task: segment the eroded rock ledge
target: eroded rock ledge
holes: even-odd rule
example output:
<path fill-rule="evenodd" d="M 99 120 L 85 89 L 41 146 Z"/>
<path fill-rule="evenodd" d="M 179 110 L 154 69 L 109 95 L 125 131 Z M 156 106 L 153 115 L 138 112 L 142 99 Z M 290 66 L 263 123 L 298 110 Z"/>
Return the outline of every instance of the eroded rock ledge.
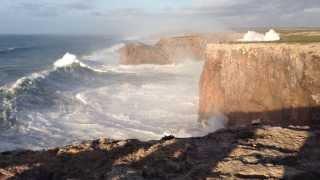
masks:
<path fill-rule="evenodd" d="M 199 112 L 202 120 L 205 120 L 217 114 L 223 114 L 227 116 L 229 125 L 244 125 L 249 124 L 253 121 L 260 121 L 265 124 L 278 125 L 285 126 L 293 124 L 298 125 L 314 125 L 319 124 L 320 120 L 320 44 L 271 44 L 212 44 L 208 45 L 206 53 L 206 61 L 202 75 L 200 85 L 200 107 Z"/>
<path fill-rule="evenodd" d="M 29 151 L 0 153 L 0 179 L 125 179 L 206 179 L 237 178 L 241 179 L 264 178 L 313 178 L 320 177 L 319 169 L 320 165 L 320 131 L 306 127 L 292 127 L 288 128 L 270 127 L 248 127 L 242 128 L 221 130 L 204 137 L 198 138 L 177 139 L 173 137 L 167 137 L 160 141 L 141 142 L 137 140 L 130 140 L 118 141 L 106 139 L 85 142 L 81 144 L 37 152 Z"/>

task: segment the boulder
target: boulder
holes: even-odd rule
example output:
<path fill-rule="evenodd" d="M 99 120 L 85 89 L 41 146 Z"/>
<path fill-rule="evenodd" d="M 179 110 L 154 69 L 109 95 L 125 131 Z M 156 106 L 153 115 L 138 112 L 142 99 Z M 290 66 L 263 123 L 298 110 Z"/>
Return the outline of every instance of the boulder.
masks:
<path fill-rule="evenodd" d="M 206 53 L 206 60 L 200 82 L 200 101 L 199 112 L 201 121 L 205 121 L 212 116 L 223 113 L 227 118 L 229 126 L 240 126 L 248 124 L 254 121 L 258 121 L 264 124 L 287 126 L 291 124 L 298 125 L 320 124 L 320 113 L 319 109 L 320 101 L 320 44 L 269 44 L 214 44 L 208 45 Z"/>

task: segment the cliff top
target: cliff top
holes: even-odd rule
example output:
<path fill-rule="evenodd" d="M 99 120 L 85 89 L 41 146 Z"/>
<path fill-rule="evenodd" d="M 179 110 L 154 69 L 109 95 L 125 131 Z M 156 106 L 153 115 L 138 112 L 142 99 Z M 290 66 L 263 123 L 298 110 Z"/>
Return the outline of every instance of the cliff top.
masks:
<path fill-rule="evenodd" d="M 295 43 L 233 43 L 224 43 L 220 44 L 216 43 L 212 43 L 207 45 L 206 53 L 210 53 L 215 52 L 219 50 L 223 50 L 229 52 L 233 50 L 239 50 L 243 52 L 244 53 L 257 53 L 258 49 L 263 49 L 268 51 L 272 51 L 273 54 L 282 53 L 283 50 L 294 50 L 290 53 L 300 54 L 301 53 L 307 53 L 313 55 L 320 55 L 320 43 L 311 43 L 307 44 Z"/>
<path fill-rule="evenodd" d="M 244 49 L 249 49 L 268 48 L 298 48 L 302 50 L 308 49 L 319 50 L 320 52 L 320 43 L 311 43 L 307 44 L 295 43 L 212 43 L 207 45 L 207 49 L 211 50 L 214 49 L 231 49 L 229 50 L 237 49 L 235 50 Z"/>

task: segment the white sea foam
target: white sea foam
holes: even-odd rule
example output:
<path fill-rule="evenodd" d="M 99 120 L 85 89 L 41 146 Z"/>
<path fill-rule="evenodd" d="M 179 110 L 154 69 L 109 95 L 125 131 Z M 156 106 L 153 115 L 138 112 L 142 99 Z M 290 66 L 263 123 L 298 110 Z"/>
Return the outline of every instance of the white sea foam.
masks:
<path fill-rule="evenodd" d="M 34 73 L 29 76 L 25 77 L 23 77 L 19 79 L 13 84 L 9 90 L 14 91 L 15 91 L 23 86 L 23 84 L 31 86 L 34 82 L 34 80 L 40 79 L 44 79 L 47 73 L 48 72 L 43 72 L 41 73 Z"/>
<path fill-rule="evenodd" d="M 88 104 L 86 100 L 85 99 L 82 94 L 78 93 L 76 96 L 77 99 L 81 102 L 86 105 Z"/>
<path fill-rule="evenodd" d="M 24 148 L 39 149 L 65 145 L 78 140 L 95 139 L 101 137 L 117 139 L 137 138 L 143 140 L 159 139 L 166 135 L 173 135 L 180 137 L 202 136 L 224 126 L 222 122 L 218 120 L 209 121 L 209 126 L 205 128 L 201 127 L 198 122 L 198 84 L 203 64 L 202 62 L 189 62 L 173 65 L 162 65 L 120 66 L 100 58 L 101 65 L 96 67 L 105 70 L 98 73 L 101 78 L 97 81 L 96 73 L 87 73 L 93 77 L 88 78 L 92 86 L 87 86 L 83 80 L 77 83 L 78 88 L 72 87 L 72 82 L 60 78 L 67 78 L 75 73 L 77 78 L 81 78 L 82 68 L 92 68 L 83 63 L 74 55 L 68 53 L 55 63 L 50 80 L 40 84 L 45 86 L 40 93 L 34 93 L 32 88 L 30 95 L 36 95 L 47 96 L 55 93 L 52 98 L 30 97 L 32 104 L 44 103 L 31 110 L 28 106 L 25 110 L 17 112 L 17 121 L 22 124 L 18 131 L 7 129 L 0 133 L 0 151 L 9 149 Z M 66 69 L 64 76 L 60 76 L 61 70 L 70 67 L 80 68 L 81 71 L 70 71 Z M 40 72 L 41 76 L 35 74 L 33 78 L 39 79 L 48 77 Z M 58 89 L 53 92 L 45 91 L 51 87 L 57 88 L 66 87 L 65 89 Z M 23 82 L 32 83 L 27 81 L 20 81 L 17 86 Z M 47 102 L 52 100 L 52 104 Z"/>
<path fill-rule="evenodd" d="M 76 55 L 71 54 L 67 52 L 63 57 L 55 62 L 54 65 L 55 68 L 61 68 L 71 66 L 75 64 L 77 64 L 81 66 L 86 66 L 78 60 L 76 56 Z"/>
<path fill-rule="evenodd" d="M 82 62 L 78 59 L 76 55 L 72 54 L 71 54 L 67 52 L 61 59 L 59 59 L 53 64 L 54 68 L 54 69 L 58 69 L 70 67 L 77 66 L 84 68 L 89 69 L 93 71 L 102 73 L 105 72 L 103 69 L 100 69 L 92 67 Z"/>

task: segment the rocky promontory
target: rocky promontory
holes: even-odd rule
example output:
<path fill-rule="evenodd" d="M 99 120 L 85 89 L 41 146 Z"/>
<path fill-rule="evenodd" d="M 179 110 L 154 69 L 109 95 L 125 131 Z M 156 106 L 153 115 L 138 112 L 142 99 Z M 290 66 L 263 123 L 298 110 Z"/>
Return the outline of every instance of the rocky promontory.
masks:
<path fill-rule="evenodd" d="M 124 47 L 120 49 L 120 63 L 126 65 L 149 64 L 168 64 L 177 63 L 190 60 L 201 61 L 205 60 L 206 47 L 208 43 L 233 41 L 237 39 L 240 35 L 236 33 L 217 33 L 215 34 L 204 34 L 190 35 L 169 37 L 165 37 L 160 39 L 157 43 L 153 45 L 149 45 L 139 42 L 127 43 Z"/>
<path fill-rule="evenodd" d="M 275 43 L 263 44 L 256 44 L 212 44 L 208 45 L 206 53 L 206 61 L 201 78 L 200 87 L 200 120 L 205 121 L 212 116 L 218 115 L 222 114 L 226 116 L 229 125 L 243 126 L 254 121 L 266 124 L 283 126 L 292 125 L 311 125 L 319 124 L 320 118 L 320 44 L 279 44 Z"/>
<path fill-rule="evenodd" d="M 36 152 L 28 151 L 4 152 L 0 154 L 0 179 L 27 179 L 38 180 L 89 179 L 186 179 L 299 179 L 315 179 L 320 176 L 319 170 L 320 166 L 320 131 L 306 127 L 291 127 L 287 128 L 271 127 L 253 127 L 226 129 L 198 138 L 179 139 L 172 137 L 166 137 L 159 141 L 142 142 L 137 140 L 127 140 L 119 141 L 107 139 L 101 139 L 49 150 Z"/>

